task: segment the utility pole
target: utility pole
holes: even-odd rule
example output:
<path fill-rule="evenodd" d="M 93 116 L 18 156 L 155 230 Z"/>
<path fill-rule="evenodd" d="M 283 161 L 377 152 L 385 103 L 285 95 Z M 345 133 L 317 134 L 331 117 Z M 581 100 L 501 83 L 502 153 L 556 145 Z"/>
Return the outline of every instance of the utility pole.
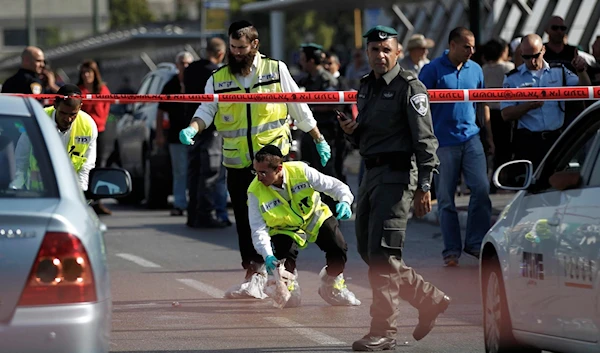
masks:
<path fill-rule="evenodd" d="M 96 35 L 100 33 L 100 17 L 99 4 L 99 0 L 92 0 L 92 7 L 93 27 L 93 34 Z"/>
<path fill-rule="evenodd" d="M 27 42 L 28 46 L 35 46 L 36 44 L 36 33 L 34 21 L 33 17 L 33 13 L 32 0 L 26 0 L 26 14 L 27 36 Z"/>
<path fill-rule="evenodd" d="M 481 25 L 480 18 L 481 8 L 480 4 L 481 0 L 469 0 L 469 10 L 470 30 L 473 32 L 476 44 L 480 44 L 481 36 Z"/>

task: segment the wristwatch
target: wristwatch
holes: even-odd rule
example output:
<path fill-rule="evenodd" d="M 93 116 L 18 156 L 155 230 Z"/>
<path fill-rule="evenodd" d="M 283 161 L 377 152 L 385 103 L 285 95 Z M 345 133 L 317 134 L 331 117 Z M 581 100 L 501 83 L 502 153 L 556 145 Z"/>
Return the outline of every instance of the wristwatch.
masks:
<path fill-rule="evenodd" d="M 431 185 L 428 183 L 423 183 L 422 185 L 421 183 L 420 189 L 425 193 L 429 192 L 431 188 Z"/>
<path fill-rule="evenodd" d="M 314 142 L 317 144 L 325 141 L 325 139 L 323 135 L 321 133 L 317 139 L 314 139 Z"/>

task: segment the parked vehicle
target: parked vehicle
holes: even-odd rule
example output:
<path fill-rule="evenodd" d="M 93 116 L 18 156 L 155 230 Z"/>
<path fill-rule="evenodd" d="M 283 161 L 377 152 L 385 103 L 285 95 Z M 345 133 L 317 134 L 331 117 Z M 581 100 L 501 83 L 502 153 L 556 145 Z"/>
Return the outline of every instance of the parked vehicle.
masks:
<path fill-rule="evenodd" d="M 109 275 L 103 237 L 106 228 L 91 209 L 86 199 L 116 198 L 125 196 L 131 191 L 131 180 L 126 170 L 111 168 L 93 169 L 90 174 L 89 191 L 84 194 L 81 190 L 74 169 L 54 124 L 37 101 L 30 98 L 0 96 L 0 352 L 35 352 L 76 353 L 83 352 L 102 353 L 109 352 L 112 306 Z M 18 176 L 15 152 L 19 138 L 24 134 L 28 135 L 42 181 L 32 190 L 23 185 L 14 183 Z"/>
<path fill-rule="evenodd" d="M 125 203 L 140 204 L 144 199 L 147 207 L 154 208 L 163 208 L 167 206 L 167 200 L 172 191 L 172 176 L 170 159 L 167 145 L 160 148 L 154 145 L 156 115 L 159 103 L 147 103 L 141 102 L 129 105 L 127 112 L 120 117 L 117 123 L 116 140 L 115 148 L 119 165 L 130 172 L 133 182 L 133 190 L 130 196 L 120 201 Z M 142 79 L 138 94 L 160 94 L 165 84 L 178 72 L 176 66 L 170 63 L 160 63 L 156 70 L 149 73 Z"/>
<path fill-rule="evenodd" d="M 535 172 L 530 161 L 519 160 L 509 162 L 496 169 L 493 182 L 502 189 L 519 191 L 501 214 L 498 221 L 485 236 L 481 249 L 480 270 L 486 352 L 539 352 L 543 350 L 574 353 L 600 351 L 600 310 L 598 310 L 600 281 L 599 272 L 600 264 L 600 101 L 587 109 L 564 131 Z"/>

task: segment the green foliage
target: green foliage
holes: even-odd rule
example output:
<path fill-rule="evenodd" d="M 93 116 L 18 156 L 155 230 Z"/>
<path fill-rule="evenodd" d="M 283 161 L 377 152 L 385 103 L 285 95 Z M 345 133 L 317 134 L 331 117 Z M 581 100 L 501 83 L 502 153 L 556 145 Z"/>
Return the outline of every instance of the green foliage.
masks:
<path fill-rule="evenodd" d="M 147 0 L 109 0 L 110 24 L 111 29 L 115 29 L 124 27 L 133 26 L 148 22 L 153 22 L 155 19 L 148 6 Z"/>

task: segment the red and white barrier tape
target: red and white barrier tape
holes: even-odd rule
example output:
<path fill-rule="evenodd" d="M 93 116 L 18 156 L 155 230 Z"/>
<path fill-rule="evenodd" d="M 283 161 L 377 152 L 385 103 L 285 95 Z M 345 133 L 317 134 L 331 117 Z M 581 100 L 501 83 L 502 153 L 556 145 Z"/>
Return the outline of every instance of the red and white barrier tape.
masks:
<path fill-rule="evenodd" d="M 89 94 L 81 96 L 83 100 L 121 104 L 151 102 L 188 102 L 192 103 L 211 102 L 244 103 L 300 103 L 323 104 L 348 104 L 355 103 L 357 99 L 357 91 L 322 91 L 318 92 L 278 93 L 202 94 L 173 94 L 169 95 L 151 94 L 110 94 L 106 95 L 98 94 Z M 589 100 L 600 100 L 600 86 L 577 86 L 575 87 L 524 88 L 515 89 L 511 88 L 491 89 L 436 89 L 428 90 L 431 103 L 472 102 L 497 102 L 540 101 Z M 29 96 L 33 98 L 51 101 L 57 97 L 53 94 L 44 94 L 32 95 L 14 94 L 21 96 Z"/>

